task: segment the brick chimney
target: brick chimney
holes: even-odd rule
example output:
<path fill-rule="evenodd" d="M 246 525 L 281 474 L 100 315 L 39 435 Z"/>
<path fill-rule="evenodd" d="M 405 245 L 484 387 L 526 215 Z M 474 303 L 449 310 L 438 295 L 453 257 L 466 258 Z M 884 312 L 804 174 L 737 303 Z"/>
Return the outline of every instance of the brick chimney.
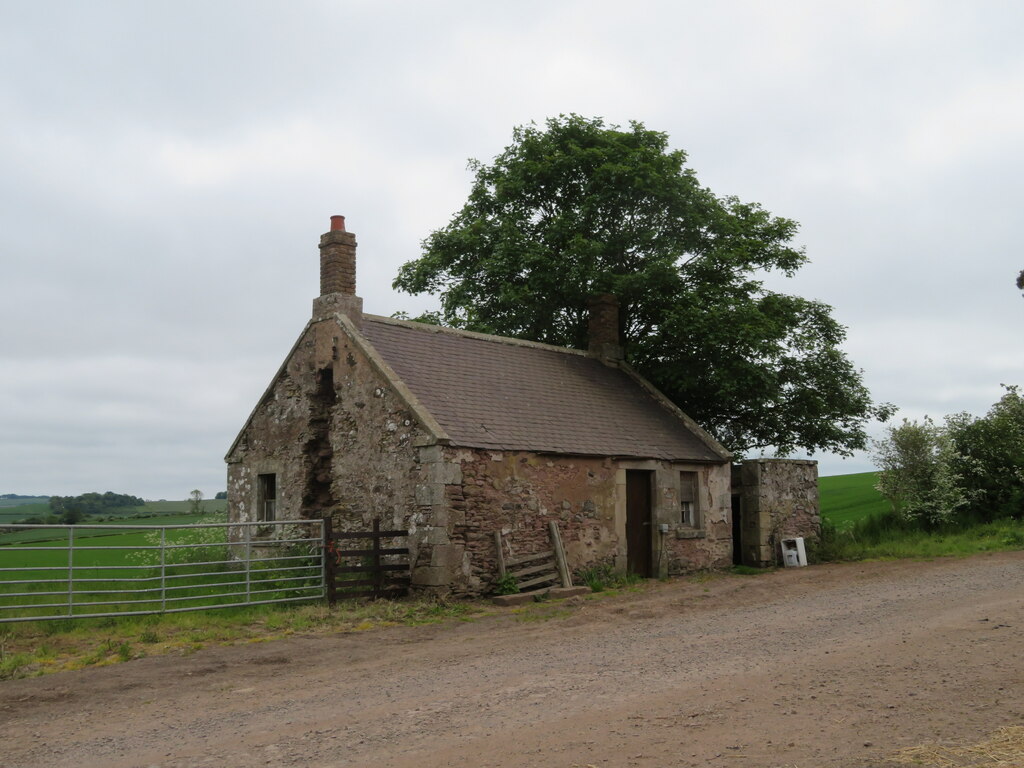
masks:
<path fill-rule="evenodd" d="M 588 298 L 588 351 L 611 366 L 625 358 L 620 339 L 619 318 L 619 301 L 613 294 L 601 294 Z"/>
<path fill-rule="evenodd" d="M 320 237 L 320 296 L 313 301 L 313 320 L 321 320 L 338 313 L 344 314 L 359 328 L 362 318 L 362 299 L 355 295 L 356 285 L 356 240 L 354 234 L 346 231 L 344 216 L 336 215 L 331 217 L 331 229 Z"/>

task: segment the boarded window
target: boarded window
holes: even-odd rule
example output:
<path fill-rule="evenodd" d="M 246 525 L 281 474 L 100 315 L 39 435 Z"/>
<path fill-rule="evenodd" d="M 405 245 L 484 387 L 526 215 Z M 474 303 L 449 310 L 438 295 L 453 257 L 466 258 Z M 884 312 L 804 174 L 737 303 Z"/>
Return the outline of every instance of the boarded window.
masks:
<path fill-rule="evenodd" d="M 696 528 L 701 526 L 698 485 L 698 472 L 682 471 L 680 475 L 679 491 L 680 509 L 680 523 L 685 526 Z"/>
<path fill-rule="evenodd" d="M 260 474 L 258 477 L 257 521 L 272 521 L 276 519 L 276 474 Z"/>

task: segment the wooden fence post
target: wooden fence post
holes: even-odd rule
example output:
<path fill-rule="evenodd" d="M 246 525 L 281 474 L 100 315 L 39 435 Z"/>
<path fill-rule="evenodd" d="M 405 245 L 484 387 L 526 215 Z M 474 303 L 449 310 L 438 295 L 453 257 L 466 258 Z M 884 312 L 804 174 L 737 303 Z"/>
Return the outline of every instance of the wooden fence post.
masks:
<path fill-rule="evenodd" d="M 381 558 L 380 519 L 376 517 L 373 521 L 372 558 L 373 573 L 374 577 L 373 592 L 374 599 L 378 599 L 384 596 L 384 572 L 380 569 L 381 563 Z"/>
<path fill-rule="evenodd" d="M 502 538 L 500 530 L 494 530 L 494 537 L 497 554 L 497 563 L 499 578 L 504 578 L 506 575 L 506 568 L 503 551 Z"/>

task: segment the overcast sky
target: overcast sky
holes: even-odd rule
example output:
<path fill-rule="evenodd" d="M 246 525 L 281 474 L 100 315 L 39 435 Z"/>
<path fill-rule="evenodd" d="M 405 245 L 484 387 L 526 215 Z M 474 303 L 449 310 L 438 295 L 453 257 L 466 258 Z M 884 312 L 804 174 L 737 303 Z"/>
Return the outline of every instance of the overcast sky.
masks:
<path fill-rule="evenodd" d="M 980 416 L 1000 395 L 1000 383 L 1024 383 L 1024 302 L 1013 280 L 1024 264 L 1020 233 L 1024 178 L 1024 4 L 1018 2 L 530 2 L 289 2 L 1 0 L 0 16 L 0 493 L 70 494 L 107 490 L 179 500 L 195 487 L 210 495 L 226 487 L 223 455 L 308 318 L 318 287 L 318 239 L 334 213 L 344 214 L 359 243 L 359 287 L 369 313 L 434 308 L 436 300 L 394 293 L 389 286 L 400 264 L 419 255 L 419 242 L 460 208 L 469 188 L 468 158 L 490 160 L 509 143 L 513 126 L 572 112 L 622 125 L 633 119 L 669 134 L 671 146 L 685 150 L 702 184 L 801 222 L 797 240 L 812 260 L 796 278 L 771 287 L 826 302 L 849 331 L 847 350 L 877 400 L 895 402 L 910 419 L 967 410 Z M 817 455 L 822 475 L 870 470 L 870 460 Z"/>

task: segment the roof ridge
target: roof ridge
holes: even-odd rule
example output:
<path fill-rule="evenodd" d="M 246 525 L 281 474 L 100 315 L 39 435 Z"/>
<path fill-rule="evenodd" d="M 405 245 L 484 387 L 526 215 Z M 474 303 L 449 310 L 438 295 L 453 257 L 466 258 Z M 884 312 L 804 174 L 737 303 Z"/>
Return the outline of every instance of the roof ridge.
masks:
<path fill-rule="evenodd" d="M 598 359 L 588 351 L 537 342 L 492 334 L 488 334 L 443 326 L 377 315 L 363 314 L 363 321 L 378 322 L 424 332 L 444 334 L 515 346 L 545 350 L 565 354 L 570 354 L 593 359 Z"/>

